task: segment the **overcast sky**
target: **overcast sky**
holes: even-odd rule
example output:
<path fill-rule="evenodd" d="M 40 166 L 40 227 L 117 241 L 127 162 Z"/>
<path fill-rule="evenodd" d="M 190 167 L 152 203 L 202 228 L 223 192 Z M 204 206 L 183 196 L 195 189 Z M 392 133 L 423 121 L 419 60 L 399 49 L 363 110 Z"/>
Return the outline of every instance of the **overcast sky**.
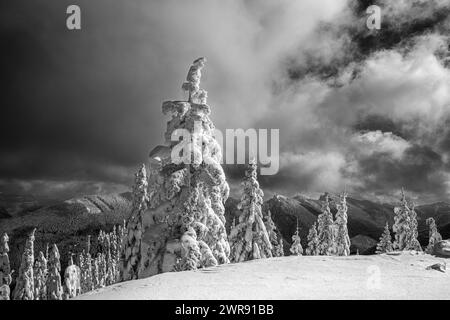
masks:
<path fill-rule="evenodd" d="M 70 197 L 82 194 L 125 191 L 131 186 L 133 173 L 154 146 L 162 143 L 167 119 L 161 113 L 162 100 L 183 98 L 181 86 L 190 63 L 200 55 L 208 58 L 201 85 L 208 91 L 212 119 L 218 128 L 280 128 L 280 173 L 260 178 L 267 195 L 275 192 L 289 195 L 300 193 L 314 195 L 325 191 L 340 192 L 345 186 L 353 196 L 388 201 L 404 186 L 418 202 L 448 201 L 450 194 L 450 61 L 448 52 L 450 28 L 450 2 L 446 0 L 393 0 L 371 1 L 321 0 L 176 1 L 38 0 L 13 0 L 0 3 L 1 74 L 5 80 L 0 97 L 0 193 L 30 193 L 55 197 Z M 382 27 L 378 32 L 366 29 L 366 7 L 377 3 L 382 9 Z M 81 6 L 82 30 L 70 31 L 66 28 L 66 9 L 71 3 Z M 240 172 L 227 167 L 228 178 L 235 191 Z"/>

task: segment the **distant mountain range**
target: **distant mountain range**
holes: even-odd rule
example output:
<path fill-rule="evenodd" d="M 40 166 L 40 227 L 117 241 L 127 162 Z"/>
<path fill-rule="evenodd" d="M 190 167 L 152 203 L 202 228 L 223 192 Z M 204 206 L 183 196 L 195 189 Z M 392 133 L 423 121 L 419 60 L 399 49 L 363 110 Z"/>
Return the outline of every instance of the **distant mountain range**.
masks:
<path fill-rule="evenodd" d="M 17 270 L 20 262 L 20 256 L 26 236 L 31 229 L 37 227 L 35 250 L 45 250 L 45 243 L 57 243 L 62 254 L 63 265 L 67 262 L 69 252 L 78 252 L 82 250 L 87 234 L 96 235 L 100 229 L 110 231 L 114 225 L 120 224 L 129 217 L 131 209 L 131 193 L 122 194 L 96 195 L 81 197 L 63 201 L 48 199 L 41 200 L 30 196 L 4 195 L 0 193 L 0 234 L 6 232 L 10 235 L 11 259 L 13 268 Z M 386 220 L 392 228 L 394 214 L 393 210 L 394 204 L 381 204 L 366 200 L 360 200 L 349 197 L 347 201 L 348 205 L 348 228 L 352 243 L 351 250 L 353 254 L 358 250 L 360 254 L 370 254 L 374 252 L 376 244 L 383 230 Z M 314 199 L 302 196 L 287 197 L 280 195 L 276 195 L 264 202 L 263 210 L 266 214 L 270 210 L 274 221 L 282 235 L 286 254 L 288 253 L 291 237 L 295 230 L 298 218 L 303 247 L 306 247 L 308 230 L 316 220 L 321 211 L 324 196 Z M 432 204 L 417 206 L 416 211 L 418 216 L 419 230 L 419 240 L 424 247 L 428 242 L 428 229 L 424 221 L 429 217 L 434 217 L 438 227 L 444 239 L 450 238 L 450 204 L 445 202 L 440 202 Z M 238 200 L 234 198 L 229 198 L 225 205 L 228 232 L 234 217 L 240 216 L 237 208 Z M 333 213 L 336 212 L 335 203 L 338 197 L 330 193 L 330 205 Z"/>
<path fill-rule="evenodd" d="M 394 204 L 383 204 L 365 200 L 360 200 L 349 197 L 347 201 L 348 209 L 348 229 L 352 244 L 351 250 L 353 254 L 358 250 L 360 254 L 374 254 L 376 244 L 383 231 L 384 227 L 387 221 L 392 229 L 394 218 Z M 266 200 L 262 209 L 266 214 L 269 209 L 273 219 L 283 237 L 285 245 L 285 252 L 288 252 L 289 245 L 296 228 L 297 218 L 299 225 L 303 248 L 307 246 L 307 233 L 320 214 L 325 195 L 317 199 L 312 199 L 299 195 L 292 197 L 278 195 Z M 440 202 L 432 204 L 414 207 L 417 213 L 418 222 L 419 240 L 424 247 L 428 244 L 428 228 L 425 222 L 428 217 L 434 217 L 438 227 L 444 239 L 450 238 L 450 203 Z M 229 199 L 226 206 L 227 224 L 227 230 L 229 230 L 233 218 L 238 216 L 239 212 L 236 208 L 238 201 L 234 199 Z M 329 194 L 331 211 L 335 214 L 338 195 Z"/>
<path fill-rule="evenodd" d="M 13 269 L 18 270 L 22 250 L 27 236 L 33 228 L 37 228 L 35 235 L 35 251 L 45 251 L 46 244 L 56 243 L 60 250 L 63 267 L 67 262 L 69 253 L 81 252 L 84 248 L 87 235 L 97 235 L 100 229 L 110 231 L 114 225 L 123 224 L 124 220 L 128 219 L 131 209 L 131 196 L 129 192 L 122 194 L 96 195 L 81 197 L 63 201 L 51 201 L 44 199 L 42 203 L 34 197 L 12 196 L 1 196 L 0 207 L 4 210 L 0 220 L 0 234 L 7 231 L 10 241 L 10 258 Z M 4 208 L 13 208 L 12 214 Z M 92 240 L 94 248 L 96 240 L 94 236 Z M 24 199 L 24 203 L 19 202 Z"/>

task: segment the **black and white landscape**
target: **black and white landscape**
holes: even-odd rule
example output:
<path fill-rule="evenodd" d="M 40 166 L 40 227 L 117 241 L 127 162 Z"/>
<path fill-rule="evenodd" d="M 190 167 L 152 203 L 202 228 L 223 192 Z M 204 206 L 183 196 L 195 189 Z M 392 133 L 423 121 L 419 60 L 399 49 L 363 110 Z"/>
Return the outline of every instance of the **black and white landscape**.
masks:
<path fill-rule="evenodd" d="M 0 5 L 1 71 L 7 78 L 1 98 L 0 157 L 0 300 L 138 299 L 449 299 L 450 276 L 446 266 L 450 253 L 450 203 L 450 4 L 449 0 L 350 0 L 130 1 L 114 3 L 104 0 L 79 0 L 74 3 L 39 1 L 11 1 Z"/>

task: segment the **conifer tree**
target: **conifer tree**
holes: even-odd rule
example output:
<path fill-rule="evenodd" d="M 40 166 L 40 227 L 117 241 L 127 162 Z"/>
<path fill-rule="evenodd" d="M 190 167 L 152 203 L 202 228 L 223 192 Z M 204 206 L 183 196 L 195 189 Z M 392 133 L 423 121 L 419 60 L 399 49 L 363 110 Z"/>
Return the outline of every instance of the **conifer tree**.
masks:
<path fill-rule="evenodd" d="M 81 273 L 80 268 L 73 263 L 72 253 L 70 255 L 68 265 L 64 273 L 64 281 L 65 285 L 64 299 L 69 299 L 75 297 L 81 293 Z"/>
<path fill-rule="evenodd" d="M 329 202 L 329 198 L 327 193 L 325 200 L 325 202 L 322 209 L 322 213 L 318 217 L 318 230 L 319 252 L 320 255 L 331 255 L 335 253 L 335 239 L 334 235 L 335 235 L 333 220 L 333 216 L 330 209 Z"/>
<path fill-rule="evenodd" d="M 394 249 L 401 250 L 414 250 L 421 251 L 421 246 L 417 239 L 418 235 L 416 213 L 414 209 L 414 206 L 410 207 L 407 202 L 404 190 L 402 187 L 402 195 L 401 202 L 400 206 L 394 207 L 394 221 L 393 230 L 395 234 Z"/>
<path fill-rule="evenodd" d="M 106 277 L 106 285 L 111 285 L 115 283 L 115 267 L 113 258 L 111 252 L 111 246 L 110 239 L 108 236 L 107 240 L 108 246 L 107 244 L 106 259 L 107 272 Z"/>
<path fill-rule="evenodd" d="M 99 271 L 100 273 L 99 266 L 99 259 L 96 257 L 93 262 L 93 281 L 94 289 L 97 289 L 101 287 L 100 282 L 100 276 Z"/>
<path fill-rule="evenodd" d="M 89 234 L 86 241 L 86 249 L 82 251 L 79 255 L 80 280 L 81 289 L 82 293 L 88 292 L 93 290 L 94 288 L 92 272 L 92 260 L 90 252 L 91 245 L 90 236 Z"/>
<path fill-rule="evenodd" d="M 292 255 L 296 255 L 298 256 L 303 254 L 303 249 L 301 243 L 301 239 L 299 234 L 299 230 L 298 219 L 297 220 L 297 225 L 295 234 L 292 236 L 292 240 L 293 242 L 290 248 L 290 253 L 291 251 Z"/>
<path fill-rule="evenodd" d="M 280 235 L 275 224 L 271 217 L 271 213 L 269 209 L 268 212 L 265 218 L 266 218 L 265 224 L 266 228 L 272 247 L 272 255 L 273 257 L 277 257 L 284 256 L 284 254 L 281 233 Z"/>
<path fill-rule="evenodd" d="M 245 172 L 245 176 L 242 183 L 243 187 L 243 193 L 238 208 L 242 212 L 239 218 L 239 223 L 231 230 L 229 239 L 231 247 L 231 253 L 230 257 L 232 262 L 241 262 L 254 259 L 267 258 L 272 257 L 272 247 L 266 227 L 263 221 L 261 206 L 263 202 L 263 191 L 259 188 L 259 184 L 257 180 L 257 168 L 256 161 L 251 160 Z"/>
<path fill-rule="evenodd" d="M 144 228 L 165 229 L 165 241 L 146 243 L 141 249 L 141 264 L 144 269 L 142 273 L 148 276 L 157 273 L 166 252 L 165 247 L 177 244 L 178 248 L 171 260 L 178 261 L 176 269 L 203 267 L 203 263 L 211 264 L 215 261 L 219 264 L 228 263 L 230 250 L 225 227 L 225 210 L 224 203 L 229 194 L 229 188 L 221 163 L 222 154 L 220 145 L 214 136 L 214 126 L 210 118 L 211 109 L 207 104 L 207 94 L 200 86 L 201 72 L 207 59 L 200 58 L 195 60 L 190 68 L 185 82 L 182 87 L 189 95 L 187 101 L 165 101 L 162 106 L 163 113 L 171 116 L 165 134 L 165 145 L 157 147 L 150 152 L 149 199 L 149 213 L 154 219 L 144 219 Z M 184 133 L 179 142 L 172 139 L 174 133 Z M 210 251 L 215 259 L 209 258 Z M 161 212 L 162 207 L 168 208 Z M 202 257 L 203 251 L 207 257 Z M 165 270 L 171 269 L 166 265 Z M 197 257 L 199 251 L 201 257 Z"/>
<path fill-rule="evenodd" d="M 310 229 L 307 238 L 308 242 L 308 246 L 306 249 L 306 254 L 309 255 L 320 255 L 319 242 L 316 223 L 315 221 L 314 223 Z"/>
<path fill-rule="evenodd" d="M 47 264 L 48 268 L 48 272 L 46 285 L 47 289 L 47 300 L 62 300 L 62 296 L 63 292 L 61 283 L 61 279 L 60 272 L 61 272 L 60 257 L 59 251 L 55 243 L 53 245 L 49 253 L 49 258 Z"/>
<path fill-rule="evenodd" d="M 426 220 L 426 223 L 429 227 L 429 242 L 427 247 L 426 250 L 427 253 L 432 254 L 434 250 L 434 246 L 437 242 L 442 241 L 442 237 L 437 228 L 434 218 L 431 217 Z"/>
<path fill-rule="evenodd" d="M 340 200 L 337 205 L 337 209 L 335 225 L 336 229 L 335 250 L 336 254 L 340 256 L 346 256 L 350 255 L 350 239 L 348 234 L 347 221 L 347 211 L 348 209 L 346 199 L 347 195 L 344 191 L 340 196 Z"/>
<path fill-rule="evenodd" d="M 138 270 L 141 258 L 141 242 L 143 231 L 142 216 L 147 208 L 147 204 L 149 200 L 147 192 L 148 186 L 147 175 L 144 163 L 135 175 L 135 183 L 133 188 L 132 207 L 132 212 L 127 225 L 127 235 L 124 241 L 124 254 L 122 268 L 122 280 L 138 279 Z"/>
<path fill-rule="evenodd" d="M 46 300 L 47 298 L 46 282 L 47 274 L 47 260 L 44 255 L 43 251 L 40 251 L 34 265 L 34 300 Z"/>
<path fill-rule="evenodd" d="M 9 252 L 9 247 L 8 243 L 9 239 L 7 234 L 5 232 L 0 239 L 0 288 L 2 292 L 0 299 L 9 300 L 10 293 L 10 289 L 9 287 L 12 281 L 11 274 L 12 274 L 10 266 L 10 262 L 8 254 Z"/>
<path fill-rule="evenodd" d="M 116 226 L 114 226 L 111 235 L 111 252 L 112 268 L 112 272 L 113 282 L 115 283 L 120 280 L 120 252 L 119 235 L 118 235 Z"/>
<path fill-rule="evenodd" d="M 380 238 L 378 245 L 377 243 L 376 253 L 379 254 L 383 253 L 390 252 L 394 249 L 393 248 L 391 240 L 391 236 L 388 223 L 386 223 L 383 234 L 382 235 Z"/>
<path fill-rule="evenodd" d="M 8 255 L 9 251 L 9 247 L 8 243 L 9 239 L 8 235 L 5 232 L 0 239 L 0 286 L 5 284 L 9 286 L 11 283 L 11 272 L 9 256 Z"/>
<path fill-rule="evenodd" d="M 105 254 L 101 253 L 102 254 L 99 253 L 97 259 L 98 257 L 99 275 L 99 285 L 100 287 L 104 287 L 106 286 L 107 272 L 107 265 L 106 261 Z"/>
<path fill-rule="evenodd" d="M 26 241 L 24 251 L 22 255 L 21 265 L 20 265 L 18 277 L 16 280 L 16 286 L 14 292 L 14 300 L 34 300 L 34 277 L 33 273 L 34 253 L 34 242 L 35 238 L 34 234 L 36 229 L 33 229 Z"/>
<path fill-rule="evenodd" d="M 93 285 L 92 272 L 92 258 L 90 253 L 91 245 L 91 237 L 89 234 L 87 237 L 86 252 L 84 256 L 84 265 L 85 269 L 84 273 L 86 289 L 88 291 L 92 291 L 94 287 Z"/>
<path fill-rule="evenodd" d="M 48 262 L 49 254 L 49 243 L 46 243 L 46 244 L 45 258 Z"/>

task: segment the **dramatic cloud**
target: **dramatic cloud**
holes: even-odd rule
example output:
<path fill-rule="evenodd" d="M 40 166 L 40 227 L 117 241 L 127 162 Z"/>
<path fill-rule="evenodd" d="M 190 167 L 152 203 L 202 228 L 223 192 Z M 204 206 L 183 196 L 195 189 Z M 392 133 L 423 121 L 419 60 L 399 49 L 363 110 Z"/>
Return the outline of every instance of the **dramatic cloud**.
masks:
<path fill-rule="evenodd" d="M 149 149 L 162 142 L 166 120 L 161 113 L 162 100 L 183 98 L 181 85 L 191 60 L 205 55 L 208 59 L 202 83 L 209 94 L 213 120 L 218 128 L 280 128 L 280 173 L 260 178 L 267 195 L 278 192 L 288 194 L 348 190 L 356 195 L 380 199 L 403 186 L 412 191 L 419 201 L 444 200 L 449 194 L 450 116 L 450 76 L 448 52 L 450 25 L 450 6 L 447 0 L 375 1 L 382 9 L 382 29 L 377 31 L 367 30 L 365 9 L 374 1 L 321 0 L 295 1 L 217 1 L 130 1 L 114 3 L 104 0 L 78 0 L 82 13 L 82 31 L 68 31 L 65 27 L 65 10 L 70 2 L 45 0 L 33 1 L 19 0 L 3 4 L 0 13 L 0 37 L 5 48 L 1 53 L 0 65 L 9 80 L 1 97 L 3 123 L 0 129 L 0 192 L 27 192 L 63 195 L 124 190 L 132 183 L 132 174 L 139 164 L 146 161 Z M 226 171 L 236 195 L 243 168 L 227 166 Z"/>

